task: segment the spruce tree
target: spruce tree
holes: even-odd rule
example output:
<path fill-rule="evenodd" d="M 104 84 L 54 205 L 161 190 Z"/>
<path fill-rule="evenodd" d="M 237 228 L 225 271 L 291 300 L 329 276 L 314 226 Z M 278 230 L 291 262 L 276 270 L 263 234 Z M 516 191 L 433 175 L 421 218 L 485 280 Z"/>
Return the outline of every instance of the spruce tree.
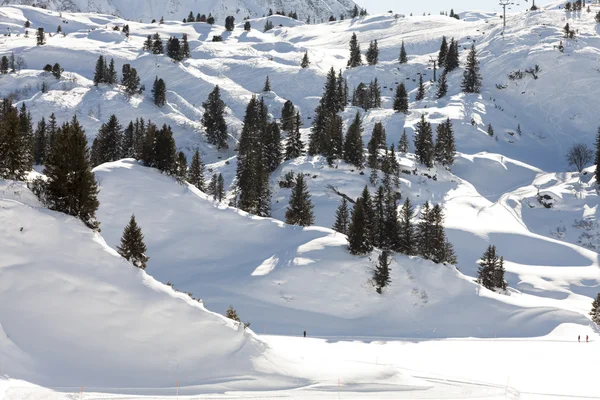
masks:
<path fill-rule="evenodd" d="M 382 294 L 382 290 L 391 283 L 390 270 L 391 261 L 390 256 L 390 252 L 384 249 L 378 259 L 378 264 L 374 271 L 373 281 L 375 285 L 377 293 Z"/>
<path fill-rule="evenodd" d="M 52 113 L 49 118 L 47 126 L 46 137 L 46 142 L 47 144 L 45 152 L 46 155 L 45 160 L 49 156 L 55 139 L 58 127 L 55 115 Z"/>
<path fill-rule="evenodd" d="M 106 68 L 105 64 L 105 60 L 103 56 L 100 56 L 97 61 L 95 70 L 94 79 L 93 78 L 94 85 L 98 86 L 99 83 L 105 83 L 105 72 Z"/>
<path fill-rule="evenodd" d="M 328 122 L 325 131 L 326 131 L 326 135 L 322 151 L 322 154 L 326 157 L 329 166 L 333 166 L 334 161 L 343 157 L 344 146 L 343 129 L 343 121 L 342 117 L 338 115 L 334 115 Z"/>
<path fill-rule="evenodd" d="M 222 174 L 219 174 L 217 178 L 216 193 L 216 199 L 218 202 L 222 202 L 225 198 L 226 194 L 225 192 L 224 181 Z"/>
<path fill-rule="evenodd" d="M 35 132 L 34 145 L 34 161 L 36 165 L 43 165 L 45 161 L 47 153 L 46 152 L 48 148 L 48 143 L 46 131 L 47 129 L 45 120 L 42 116 L 42 119 L 38 122 L 37 127 Z"/>
<path fill-rule="evenodd" d="M 408 152 L 409 148 L 409 142 L 408 137 L 406 131 L 406 129 L 404 129 L 400 140 L 398 146 L 398 151 L 405 154 Z"/>
<path fill-rule="evenodd" d="M 592 309 L 590 313 L 591 318 L 594 323 L 596 323 L 596 325 L 600 325 L 600 292 L 596 297 L 592 304 Z"/>
<path fill-rule="evenodd" d="M 153 149 L 155 165 L 154 166 L 162 172 L 172 176 L 177 176 L 177 155 L 176 146 L 171 127 L 164 124 L 161 129 L 156 131 L 156 136 Z"/>
<path fill-rule="evenodd" d="M 183 33 L 182 35 L 181 50 L 180 58 L 181 60 L 186 59 L 191 57 L 191 53 L 189 44 L 188 39 L 188 37 L 187 33 Z"/>
<path fill-rule="evenodd" d="M 392 189 L 389 182 L 384 180 L 385 194 L 383 228 L 383 240 L 382 247 L 385 249 L 397 251 L 400 246 L 400 224 L 398 212 L 397 195 Z"/>
<path fill-rule="evenodd" d="M 135 126 L 132 120 L 129 124 L 125 129 L 123 133 L 122 146 L 122 153 L 121 158 L 135 158 L 134 142 L 135 140 Z"/>
<path fill-rule="evenodd" d="M 297 111 L 295 118 L 294 130 L 289 132 L 285 150 L 285 160 L 293 159 L 301 156 L 303 152 L 304 145 L 301 139 L 301 135 L 300 131 L 301 121 L 300 113 Z"/>
<path fill-rule="evenodd" d="M 301 64 L 301 68 L 303 68 L 304 69 L 309 67 L 310 65 L 310 61 L 308 55 L 308 51 L 306 51 L 303 57 Z"/>
<path fill-rule="evenodd" d="M 431 124 L 425 120 L 425 115 L 422 115 L 421 120 L 416 126 L 415 149 L 415 154 L 419 162 L 429 168 L 432 168 L 435 154 L 433 140 L 433 134 Z"/>
<path fill-rule="evenodd" d="M 232 16 L 227 16 L 225 22 L 225 27 L 227 31 L 233 31 L 235 27 L 235 18 Z"/>
<path fill-rule="evenodd" d="M 265 82 L 263 89 L 263 92 L 271 92 L 271 86 L 269 76 L 267 76 Z"/>
<path fill-rule="evenodd" d="M 134 126 L 133 147 L 133 157 L 138 160 L 143 160 L 143 152 L 146 133 L 146 127 L 145 122 L 143 118 L 138 118 L 140 119 L 136 119 Z"/>
<path fill-rule="evenodd" d="M 206 24 L 207 23 L 210 25 L 214 25 L 215 23 L 215 19 L 210 12 L 206 20 Z"/>
<path fill-rule="evenodd" d="M 458 43 L 453 37 L 448 47 L 448 51 L 446 55 L 444 67 L 446 72 L 449 73 L 453 71 L 459 67 L 459 60 Z"/>
<path fill-rule="evenodd" d="M 163 107 L 166 103 L 166 85 L 162 78 L 160 79 L 156 76 L 154 83 L 152 91 L 154 104 L 159 107 Z"/>
<path fill-rule="evenodd" d="M 37 46 L 45 45 L 46 43 L 44 28 L 40 27 L 41 28 L 38 28 L 36 35 L 36 40 Z"/>
<path fill-rule="evenodd" d="M 249 32 L 251 31 L 251 25 L 250 21 L 246 21 L 244 25 L 244 31 Z"/>
<path fill-rule="evenodd" d="M 182 151 L 180 151 L 177 156 L 176 167 L 175 175 L 178 181 L 181 183 L 185 182 L 185 180 L 187 176 L 187 159 L 185 155 Z"/>
<path fill-rule="evenodd" d="M 207 188 L 207 194 L 213 196 L 213 200 L 217 201 L 218 193 L 218 176 L 215 172 L 215 174 L 213 174 Z"/>
<path fill-rule="evenodd" d="M 379 85 L 377 77 L 370 83 L 369 88 L 369 97 L 368 108 L 380 108 L 381 106 L 381 89 Z"/>
<path fill-rule="evenodd" d="M 285 215 L 287 224 L 303 226 L 309 226 L 314 224 L 313 206 L 306 182 L 305 182 L 303 174 L 297 174 L 296 181 L 290 199 L 288 208 Z"/>
<path fill-rule="evenodd" d="M 227 139 L 227 125 L 224 118 L 226 104 L 222 101 L 219 86 L 217 85 L 209 95 L 207 101 L 202 104 L 202 106 L 205 110 L 201 121 L 206 131 L 207 137 L 207 141 L 211 144 L 217 147 L 218 150 L 228 148 Z"/>
<path fill-rule="evenodd" d="M 62 69 L 59 63 L 56 63 L 53 65 L 52 72 L 53 77 L 57 79 L 61 79 L 62 74 L 64 71 L 63 67 Z"/>
<path fill-rule="evenodd" d="M 70 123 L 66 123 L 57 130 L 46 165 L 44 173 L 47 177 L 43 197 L 46 204 L 50 209 L 80 218 L 90 229 L 98 229 L 99 224 L 94 217 L 99 205 L 97 197 L 98 191 L 97 185 L 89 160 L 86 135 L 75 116 Z"/>
<path fill-rule="evenodd" d="M 447 167 L 453 165 L 456 152 L 453 129 L 450 119 L 449 118 L 443 123 L 437 126 L 437 138 L 435 146 L 435 161 Z"/>
<path fill-rule="evenodd" d="M 419 74 L 419 81 L 417 93 L 415 99 L 415 101 L 420 101 L 424 99 L 425 95 L 425 88 L 422 74 Z"/>
<path fill-rule="evenodd" d="M 350 57 L 347 66 L 351 68 L 357 67 L 362 65 L 362 57 L 361 52 L 356 33 L 353 33 L 350 43 Z"/>
<path fill-rule="evenodd" d="M 334 225 L 332 229 L 345 235 L 348 235 L 349 231 L 350 216 L 348 207 L 348 203 L 346 198 L 342 198 L 342 202 L 336 211 L 336 217 Z"/>
<path fill-rule="evenodd" d="M 432 210 L 429 203 L 427 201 L 421 209 L 419 221 L 416 227 L 415 234 L 416 232 L 417 250 L 418 254 L 423 258 L 429 260 L 433 259 L 435 250 L 434 231 L 432 220 Z"/>
<path fill-rule="evenodd" d="M 354 255 L 365 255 L 371 252 L 373 248 L 369 235 L 367 217 L 365 207 L 361 198 L 356 203 L 352 215 L 351 222 L 348 229 L 348 240 L 350 253 Z"/>
<path fill-rule="evenodd" d="M 397 87 L 395 95 L 393 109 L 397 112 L 401 112 L 407 115 L 409 107 L 409 99 L 407 91 L 404 83 L 400 83 Z"/>
<path fill-rule="evenodd" d="M 362 169 L 364 164 L 363 144 L 362 135 L 363 129 L 360 114 L 357 112 L 354 119 L 347 132 L 344 144 L 344 161 L 357 167 Z"/>
<path fill-rule="evenodd" d="M 199 149 L 196 149 L 189 168 L 188 175 L 187 179 L 190 184 L 194 186 L 201 191 L 205 191 L 204 166 L 201 160 L 200 155 Z"/>
<path fill-rule="evenodd" d="M 272 122 L 272 123 L 268 125 L 267 130 L 265 134 L 264 146 L 263 147 L 265 162 L 269 172 L 274 172 L 281 164 L 283 156 L 282 152 L 281 139 L 281 134 L 279 126 L 276 122 Z"/>
<path fill-rule="evenodd" d="M 102 125 L 94 141 L 92 152 L 92 158 L 91 162 L 93 166 L 96 166 L 105 163 L 119 160 L 122 156 L 123 129 L 115 115 L 113 115 L 109 118 L 108 122 Z"/>
<path fill-rule="evenodd" d="M 445 65 L 445 62 L 448 51 L 448 45 L 447 41 L 446 36 L 443 36 L 441 46 L 438 55 L 438 65 L 441 67 Z"/>
<path fill-rule="evenodd" d="M 379 60 L 379 53 L 378 44 L 377 40 L 375 40 L 370 42 L 370 45 L 367 51 L 366 55 L 366 59 L 369 65 L 377 65 Z"/>
<path fill-rule="evenodd" d="M 28 116 L 27 112 L 21 111 L 21 115 L 12 105 L 9 99 L 3 99 L 0 114 L 0 178 L 16 180 L 24 180 L 27 173 L 32 169 L 34 158 L 32 152 L 33 137 L 31 132 L 26 125 L 28 124 Z"/>
<path fill-rule="evenodd" d="M 142 160 L 144 165 L 148 167 L 156 167 L 156 160 L 155 147 L 157 136 L 158 129 L 156 125 L 149 121 L 146 127 L 143 137 L 143 141 L 141 145 L 141 155 L 140 159 Z"/>
<path fill-rule="evenodd" d="M 284 105 L 282 110 L 281 117 L 281 129 L 286 132 L 291 132 L 295 129 L 296 115 L 296 110 L 293 103 L 288 100 Z"/>
<path fill-rule="evenodd" d="M 153 43 L 152 36 L 150 35 L 148 35 L 146 41 L 144 42 L 143 49 L 145 51 L 151 51 L 153 48 Z"/>
<path fill-rule="evenodd" d="M 328 129 L 336 124 L 334 120 L 337 113 L 344 110 L 345 104 L 343 104 L 339 91 L 338 78 L 334 69 L 332 67 L 328 73 L 323 95 L 315 112 L 314 122 L 311 131 L 308 151 L 310 155 L 322 154 L 327 146 L 327 143 L 330 138 Z"/>
<path fill-rule="evenodd" d="M 413 223 L 414 213 L 414 208 L 407 197 L 400 213 L 399 231 L 398 244 L 398 251 L 407 255 L 416 255 L 416 248 L 417 244 L 415 228 Z"/>
<path fill-rule="evenodd" d="M 343 76 L 341 69 L 338 73 L 337 82 L 337 91 L 336 96 L 338 100 L 338 111 L 344 111 L 346 106 L 348 102 L 348 89 L 347 80 Z"/>
<path fill-rule="evenodd" d="M 463 92 L 468 93 L 480 93 L 481 88 L 482 84 L 482 78 L 480 72 L 479 62 L 477 56 L 475 45 L 473 44 L 469 53 L 463 77 L 462 85 L 461 85 Z"/>
<path fill-rule="evenodd" d="M 181 47 L 181 44 L 178 38 L 174 37 L 170 37 L 167 42 L 167 56 L 173 60 L 177 61 L 181 61 L 183 59 L 183 55 Z"/>
<path fill-rule="evenodd" d="M 487 128 L 487 132 L 489 136 L 494 136 L 494 131 L 493 126 L 492 127 L 491 123 L 489 123 Z"/>
<path fill-rule="evenodd" d="M 124 230 L 121 240 L 121 244 L 117 248 L 119 254 L 128 261 L 132 263 L 136 267 L 145 270 L 149 259 L 146 255 L 147 248 L 144 242 L 144 236 L 141 229 L 137 223 L 134 215 L 132 215 L 130 221 Z"/>
<path fill-rule="evenodd" d="M 140 84 L 140 79 L 136 69 L 129 66 L 129 64 L 125 64 L 123 67 L 123 76 L 122 83 L 125 88 L 125 92 L 130 96 L 131 96 L 140 92 L 139 86 Z"/>
<path fill-rule="evenodd" d="M 151 50 L 153 54 L 157 55 L 164 54 L 164 49 L 162 40 L 159 33 L 155 33 L 152 39 L 152 45 Z"/>
<path fill-rule="evenodd" d="M 406 64 L 408 61 L 407 53 L 405 48 L 404 41 L 402 41 L 401 46 L 399 59 L 399 63 L 402 64 Z"/>
<path fill-rule="evenodd" d="M 111 58 L 108 68 L 106 72 L 105 80 L 109 85 L 113 85 L 117 83 L 117 74 L 114 59 Z"/>
<path fill-rule="evenodd" d="M 371 224 L 372 228 L 371 235 L 373 246 L 380 248 L 387 248 L 386 243 L 387 241 L 385 235 L 385 216 L 386 218 L 385 209 L 385 190 L 383 186 L 379 186 L 373 198 L 373 207 Z"/>
<path fill-rule="evenodd" d="M 8 74 L 9 70 L 9 60 L 7 56 L 3 56 L 0 62 L 0 73 L 3 74 Z"/>
<path fill-rule="evenodd" d="M 495 246 L 490 245 L 478 263 L 479 264 L 478 275 L 478 283 L 490 290 L 499 289 L 506 290 L 506 284 L 504 280 L 504 275 L 503 258 L 499 257 Z"/>

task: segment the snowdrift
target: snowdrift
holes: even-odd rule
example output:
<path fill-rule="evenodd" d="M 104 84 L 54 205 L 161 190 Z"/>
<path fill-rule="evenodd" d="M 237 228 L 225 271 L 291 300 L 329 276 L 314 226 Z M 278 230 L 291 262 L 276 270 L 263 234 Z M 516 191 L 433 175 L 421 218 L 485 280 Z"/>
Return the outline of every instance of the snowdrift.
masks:
<path fill-rule="evenodd" d="M 212 202 L 195 188 L 179 185 L 171 178 L 128 159 L 99 166 L 94 170 L 101 185 L 99 219 L 109 246 L 117 245 L 128 218 L 134 213 L 144 232 L 150 258 L 148 272 L 159 280 L 172 282 L 176 287 L 202 298 L 209 309 L 223 312 L 231 303 L 237 308 L 242 319 L 250 321 L 256 331 L 283 334 L 300 334 L 304 329 L 314 335 L 417 337 L 428 338 L 455 337 L 518 337 L 547 335 L 565 321 L 588 326 L 589 320 L 580 314 L 540 305 L 533 297 L 521 295 L 503 296 L 480 288 L 454 268 L 398 255 L 392 267 L 392 286 L 381 296 L 376 294 L 370 279 L 378 254 L 367 257 L 353 257 L 346 251 L 346 237 L 325 228 L 288 226 L 277 220 L 259 218 Z"/>

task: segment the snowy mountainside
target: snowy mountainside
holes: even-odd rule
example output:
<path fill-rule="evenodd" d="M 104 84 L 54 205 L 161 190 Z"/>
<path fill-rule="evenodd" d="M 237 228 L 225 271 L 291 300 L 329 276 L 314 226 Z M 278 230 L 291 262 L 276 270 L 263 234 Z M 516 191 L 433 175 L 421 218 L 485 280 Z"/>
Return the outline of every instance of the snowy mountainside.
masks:
<path fill-rule="evenodd" d="M 224 21 L 226 16 L 232 15 L 239 20 L 248 17 L 260 17 L 266 14 L 270 8 L 274 11 L 283 10 L 287 13 L 296 11 L 301 20 L 305 20 L 309 17 L 314 20 L 321 21 L 328 20 L 331 15 L 338 17 L 342 14 L 349 16 L 356 3 L 351 0 L 254 0 L 3 0 L 1 5 L 35 5 L 58 11 L 81 12 L 94 12 L 119 16 L 129 20 L 142 21 L 158 20 L 162 17 L 172 20 L 181 20 L 189 15 L 190 11 L 207 15 L 211 13 L 219 21 Z"/>

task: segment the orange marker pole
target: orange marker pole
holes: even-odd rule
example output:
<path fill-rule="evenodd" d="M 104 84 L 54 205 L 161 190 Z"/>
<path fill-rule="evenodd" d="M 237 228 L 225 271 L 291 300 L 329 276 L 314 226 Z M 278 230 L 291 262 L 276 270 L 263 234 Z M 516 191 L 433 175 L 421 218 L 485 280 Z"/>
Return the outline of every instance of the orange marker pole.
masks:
<path fill-rule="evenodd" d="M 178 398 L 178 388 L 179 390 L 178 380 L 176 380 L 176 388 L 177 400 Z"/>

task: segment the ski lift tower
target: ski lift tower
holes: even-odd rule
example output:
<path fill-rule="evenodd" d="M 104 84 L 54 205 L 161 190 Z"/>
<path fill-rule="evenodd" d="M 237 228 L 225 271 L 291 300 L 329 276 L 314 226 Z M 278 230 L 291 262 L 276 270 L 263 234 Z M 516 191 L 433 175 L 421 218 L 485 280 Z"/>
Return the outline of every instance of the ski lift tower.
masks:
<path fill-rule="evenodd" d="M 500 1 L 499 5 L 503 7 L 503 30 L 502 35 L 504 35 L 504 32 L 506 28 L 506 7 L 511 4 L 509 0 L 500 0 Z"/>

